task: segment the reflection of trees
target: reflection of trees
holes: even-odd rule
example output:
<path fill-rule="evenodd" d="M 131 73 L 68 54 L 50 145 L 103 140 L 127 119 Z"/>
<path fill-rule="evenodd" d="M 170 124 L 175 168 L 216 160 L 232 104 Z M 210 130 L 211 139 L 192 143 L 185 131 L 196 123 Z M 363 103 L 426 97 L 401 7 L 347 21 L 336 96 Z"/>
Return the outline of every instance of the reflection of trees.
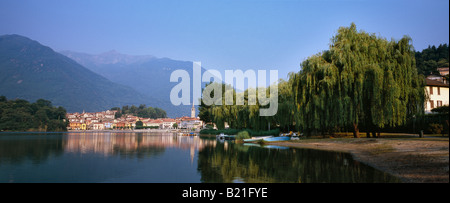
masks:
<path fill-rule="evenodd" d="M 16 134 L 15 133 L 8 135 L 0 135 L 0 165 L 4 163 L 8 163 L 17 164 L 22 162 L 26 160 L 30 160 L 34 163 L 40 163 L 47 160 L 49 156 L 60 156 L 63 152 L 63 140 L 61 134 Z"/>
<path fill-rule="evenodd" d="M 252 183 L 261 182 L 304 182 L 319 183 L 323 182 L 327 183 L 334 182 L 397 182 L 397 179 L 389 175 L 352 160 L 350 154 L 304 149 L 291 149 L 285 150 L 273 149 L 269 149 L 258 147 L 249 147 L 237 144 L 219 145 L 215 147 L 205 147 L 199 154 L 198 169 L 202 175 L 201 182 L 232 182 L 237 179 Z"/>

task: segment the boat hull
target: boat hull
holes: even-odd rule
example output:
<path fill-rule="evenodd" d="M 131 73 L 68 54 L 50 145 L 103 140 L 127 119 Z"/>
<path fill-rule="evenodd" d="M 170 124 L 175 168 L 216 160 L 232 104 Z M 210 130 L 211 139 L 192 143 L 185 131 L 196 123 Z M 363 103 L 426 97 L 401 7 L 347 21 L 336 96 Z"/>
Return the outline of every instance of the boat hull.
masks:
<path fill-rule="evenodd" d="M 283 137 L 276 137 L 264 138 L 263 140 L 267 142 L 283 141 L 287 141 L 291 139 L 292 138 L 285 136 L 281 136 Z"/>

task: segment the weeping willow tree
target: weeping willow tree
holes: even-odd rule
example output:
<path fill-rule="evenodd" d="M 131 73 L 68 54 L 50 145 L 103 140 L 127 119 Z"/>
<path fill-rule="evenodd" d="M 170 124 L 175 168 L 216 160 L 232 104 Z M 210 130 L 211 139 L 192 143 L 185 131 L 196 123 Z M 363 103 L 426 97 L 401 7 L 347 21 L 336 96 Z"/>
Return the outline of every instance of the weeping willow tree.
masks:
<path fill-rule="evenodd" d="M 338 72 L 337 68 L 331 63 L 327 62 L 328 52 L 324 52 L 310 57 L 302 63 L 302 70 L 294 79 L 292 92 L 296 92 L 294 99 L 297 105 L 297 115 L 296 120 L 300 128 L 309 133 L 320 130 L 323 133 L 330 130 L 335 127 L 342 124 L 342 120 L 339 113 L 342 111 L 342 104 L 339 93 Z"/>
<path fill-rule="evenodd" d="M 354 23 L 349 27 L 342 27 L 338 29 L 337 35 L 332 38 L 329 50 L 310 57 L 300 65 L 302 69 L 296 77 L 292 87 L 295 93 L 295 100 L 298 114 L 296 117 L 300 127 L 307 131 L 326 131 L 338 127 L 352 126 L 354 137 L 359 137 L 359 128 L 362 124 L 369 131 L 375 132 L 386 126 L 394 127 L 405 123 L 408 117 L 423 112 L 424 92 L 424 81 L 417 73 L 415 65 L 414 50 L 409 37 L 404 37 L 398 41 L 388 41 L 375 35 L 357 31 Z"/>
<path fill-rule="evenodd" d="M 289 73 L 289 77 L 288 81 L 280 79 L 278 86 L 279 94 L 278 105 L 278 109 L 277 113 L 273 118 L 275 125 L 279 126 L 282 131 L 289 131 L 294 130 L 295 118 L 295 110 L 294 95 L 292 89 L 293 84 L 295 80 L 296 74 L 294 73 Z"/>

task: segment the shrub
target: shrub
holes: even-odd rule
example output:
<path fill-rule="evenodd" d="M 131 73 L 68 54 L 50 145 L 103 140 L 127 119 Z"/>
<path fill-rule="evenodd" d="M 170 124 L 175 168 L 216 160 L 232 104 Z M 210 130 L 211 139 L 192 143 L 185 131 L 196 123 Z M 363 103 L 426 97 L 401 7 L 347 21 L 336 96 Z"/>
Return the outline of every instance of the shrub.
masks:
<path fill-rule="evenodd" d="M 441 106 L 433 109 L 431 111 L 436 113 L 447 114 L 449 113 L 449 105 L 443 105 L 445 106 Z"/>
<path fill-rule="evenodd" d="M 237 140 L 241 140 L 250 138 L 250 136 L 248 132 L 246 131 L 242 131 L 238 133 L 237 132 L 236 139 Z"/>
<path fill-rule="evenodd" d="M 429 132 L 431 132 L 433 134 L 441 134 L 441 133 L 443 130 L 443 126 L 442 124 L 432 123 L 430 124 L 429 125 L 429 130 L 428 128 Z"/>

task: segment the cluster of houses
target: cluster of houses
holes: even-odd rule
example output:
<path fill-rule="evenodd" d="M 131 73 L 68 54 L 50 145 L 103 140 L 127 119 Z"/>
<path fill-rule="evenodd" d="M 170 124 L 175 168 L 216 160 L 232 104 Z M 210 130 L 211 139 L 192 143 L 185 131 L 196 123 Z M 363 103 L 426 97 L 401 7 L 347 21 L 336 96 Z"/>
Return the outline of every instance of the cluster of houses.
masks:
<path fill-rule="evenodd" d="M 97 130 L 130 129 L 136 129 L 136 123 L 139 123 L 140 127 L 144 128 L 161 129 L 201 129 L 203 126 L 203 122 L 197 117 L 181 117 L 173 119 L 174 118 L 157 118 L 159 119 L 141 118 L 136 116 L 130 115 L 124 115 L 119 118 L 115 118 L 116 110 L 101 111 L 103 112 L 87 113 L 86 112 L 80 113 L 68 113 L 66 116 L 69 122 L 68 130 Z M 142 123 L 137 122 L 141 121 Z"/>

